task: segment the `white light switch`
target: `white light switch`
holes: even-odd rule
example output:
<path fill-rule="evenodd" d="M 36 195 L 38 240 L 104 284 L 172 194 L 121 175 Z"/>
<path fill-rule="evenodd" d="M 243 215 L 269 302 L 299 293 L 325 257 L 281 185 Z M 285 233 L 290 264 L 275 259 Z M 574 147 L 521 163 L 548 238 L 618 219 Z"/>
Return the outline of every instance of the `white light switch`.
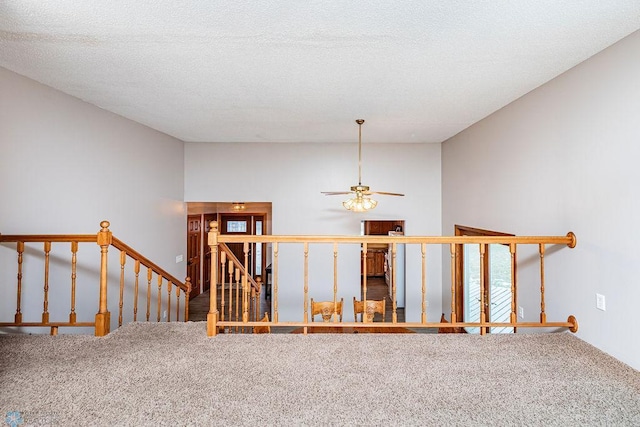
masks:
<path fill-rule="evenodd" d="M 176 263 L 179 263 L 183 261 L 183 256 L 182 254 L 177 256 L 176 257 Z"/>
<path fill-rule="evenodd" d="M 596 305 L 597 309 L 604 311 L 606 310 L 605 297 L 605 296 L 600 294 L 596 294 Z"/>

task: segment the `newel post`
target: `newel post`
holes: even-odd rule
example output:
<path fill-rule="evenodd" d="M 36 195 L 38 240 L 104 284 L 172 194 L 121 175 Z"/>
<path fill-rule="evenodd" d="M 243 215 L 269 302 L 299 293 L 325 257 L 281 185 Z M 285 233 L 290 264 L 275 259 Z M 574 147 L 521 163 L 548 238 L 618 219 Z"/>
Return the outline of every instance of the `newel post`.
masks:
<path fill-rule="evenodd" d="M 100 283 L 99 310 L 95 317 L 95 336 L 106 336 L 110 331 L 110 314 L 107 305 L 107 285 L 108 267 L 107 258 L 109 245 L 112 243 L 112 234 L 108 228 L 110 224 L 107 220 L 100 223 L 101 229 L 97 235 L 97 243 L 101 249 Z"/>
<path fill-rule="evenodd" d="M 213 336 L 217 335 L 217 325 L 218 319 L 217 298 L 218 270 L 218 225 L 217 221 L 210 221 L 210 230 L 208 233 L 208 244 L 211 249 L 211 272 L 210 295 L 210 307 L 207 316 L 207 336 Z"/>

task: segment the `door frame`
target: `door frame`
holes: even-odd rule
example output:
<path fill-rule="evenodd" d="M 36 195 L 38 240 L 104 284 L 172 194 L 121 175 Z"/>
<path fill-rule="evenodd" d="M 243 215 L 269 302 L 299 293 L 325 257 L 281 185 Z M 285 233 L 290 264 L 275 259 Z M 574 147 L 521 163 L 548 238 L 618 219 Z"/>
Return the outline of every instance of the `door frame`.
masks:
<path fill-rule="evenodd" d="M 220 234 L 237 235 L 245 235 L 243 234 L 255 235 L 256 231 L 256 221 L 262 221 L 262 234 L 265 235 L 267 214 L 263 213 L 241 212 L 243 213 L 219 213 L 219 230 Z M 253 257 L 255 255 L 257 243 L 252 243 L 249 249 L 250 257 L 250 273 L 254 278 L 259 277 L 261 278 L 263 283 L 266 283 L 266 252 L 265 247 L 262 248 L 261 255 L 261 274 L 256 276 L 256 263 Z M 235 219 L 241 219 L 246 220 L 249 228 L 246 232 L 226 232 L 226 226 L 227 222 Z M 244 257 L 237 256 L 239 261 L 244 261 Z"/>

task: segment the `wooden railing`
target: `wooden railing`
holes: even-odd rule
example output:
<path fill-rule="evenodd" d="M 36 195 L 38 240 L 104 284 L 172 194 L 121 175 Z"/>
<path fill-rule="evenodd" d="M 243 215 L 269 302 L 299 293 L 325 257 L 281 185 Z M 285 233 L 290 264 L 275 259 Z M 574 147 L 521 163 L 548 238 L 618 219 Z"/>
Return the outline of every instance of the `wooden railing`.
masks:
<path fill-rule="evenodd" d="M 567 328 L 574 333 L 578 330 L 577 319 L 571 314 L 566 321 L 547 322 L 545 299 L 545 248 L 549 245 L 565 245 L 571 248 L 576 246 L 576 237 L 571 231 L 565 236 L 373 236 L 280 236 L 270 235 L 254 236 L 219 234 L 217 222 L 212 221 L 208 237 L 208 243 L 211 249 L 211 259 L 212 283 L 220 283 L 218 275 L 220 263 L 224 274 L 225 257 L 229 252 L 225 243 L 243 243 L 247 253 L 247 245 L 256 243 L 271 244 L 273 273 L 272 294 L 272 320 L 267 322 L 258 321 L 257 315 L 250 319 L 249 312 L 251 306 L 244 297 L 242 303 L 242 321 L 238 316 L 234 319 L 221 313 L 218 306 L 217 287 L 212 285 L 209 312 L 207 316 L 207 336 L 215 336 L 221 331 L 242 328 L 249 330 L 253 327 L 302 327 L 306 334 L 308 327 L 355 328 L 372 326 L 364 322 L 337 322 L 338 316 L 333 315 L 334 323 L 309 322 L 309 272 L 308 257 L 309 245 L 319 243 L 333 244 L 334 269 L 333 298 L 334 304 L 338 299 L 338 244 L 355 244 L 361 248 L 364 269 L 369 245 L 387 244 L 391 247 L 392 276 L 391 280 L 392 322 L 376 323 L 376 328 L 454 328 L 479 327 L 482 335 L 490 327 L 542 328 Z M 474 244 L 479 246 L 481 257 L 485 256 L 489 244 L 508 245 L 511 253 L 512 291 L 510 322 L 491 322 L 486 318 L 484 297 L 487 286 L 485 273 L 480 276 L 480 299 L 481 313 L 479 322 L 459 321 L 456 314 L 456 258 L 460 252 L 455 249 L 465 244 Z M 427 293 L 426 254 L 428 245 L 449 245 L 451 257 L 451 322 L 427 322 Z M 288 243 L 303 244 L 303 279 L 301 284 L 304 294 L 301 309 L 303 321 L 280 322 L 278 305 L 279 287 L 279 246 Z M 421 305 L 420 322 L 398 322 L 397 309 L 397 271 L 396 258 L 397 248 L 399 244 L 419 245 L 421 256 L 420 271 Z M 516 260 L 515 255 L 517 247 L 524 245 L 536 245 L 539 253 L 540 271 L 540 322 L 518 322 L 516 314 L 517 294 Z M 367 275 L 365 269 L 362 273 L 362 299 L 367 300 Z M 241 279 L 236 272 L 235 281 L 242 283 L 242 289 L 248 289 L 249 275 L 243 274 Z M 245 271 L 249 271 L 249 260 L 245 257 L 244 265 Z M 232 303 L 230 292 L 227 304 Z M 238 265 L 237 259 L 230 265 Z M 230 283 L 232 278 L 231 270 L 229 276 Z"/>
<path fill-rule="evenodd" d="M 248 272 L 248 266 L 249 248 L 248 244 L 243 244 L 243 252 L 245 256 L 245 260 L 242 264 L 226 244 L 219 244 L 221 273 L 219 282 L 221 286 L 221 301 L 220 320 L 225 322 L 225 318 L 230 321 L 234 319 L 237 323 L 241 318 L 245 321 L 257 321 L 259 318 L 259 304 L 262 285 L 262 281 L 261 277 L 254 279 Z M 236 332 L 247 332 L 249 328 L 241 327 L 229 328 L 222 329 L 229 333 Z M 228 288 L 227 285 L 227 276 L 224 271 L 228 266 Z M 213 293 L 217 295 L 217 288 Z M 228 294 L 224 291 L 228 290 Z"/>
<path fill-rule="evenodd" d="M 175 320 L 180 320 L 181 313 L 184 321 L 188 321 L 188 298 L 191 287 L 190 278 L 182 282 L 120 240 L 112 236 L 108 220 L 100 223 L 101 229 L 96 235 L 0 235 L 0 244 L 4 246 L 15 243 L 17 259 L 16 310 L 13 322 L 0 322 L 0 327 L 49 327 L 52 335 L 57 334 L 59 327 L 94 327 L 96 336 L 104 336 L 110 332 L 111 318 L 107 303 L 109 291 L 108 282 L 109 273 L 108 250 L 111 245 L 119 251 L 119 263 L 120 271 L 118 309 L 118 327 L 122 325 L 125 300 L 126 270 L 127 260 L 132 260 L 133 301 L 131 303 L 133 321 L 139 321 L 138 312 L 138 301 L 140 290 L 140 271 L 146 272 L 142 279 L 146 287 L 146 309 L 144 320 L 148 321 L 152 320 L 152 311 L 151 302 L 154 297 L 152 287 L 158 289 L 155 293 L 156 305 L 156 321 L 161 321 L 166 310 L 166 321 L 172 321 L 172 294 L 175 294 Z M 70 269 L 70 312 L 66 321 L 52 321 L 49 310 L 50 290 L 49 284 L 51 251 L 53 245 L 69 245 L 71 250 Z M 99 267 L 93 269 L 96 274 L 90 275 L 92 282 L 88 286 L 94 286 L 98 294 L 98 311 L 93 321 L 77 321 L 76 303 L 77 289 L 78 250 L 80 243 L 91 243 L 100 247 Z M 43 261 L 44 277 L 41 321 L 24 322 L 23 296 L 26 286 L 33 287 L 34 283 L 25 284 L 23 275 L 25 243 L 43 243 L 43 253 L 36 252 L 35 256 Z M 5 295 L 9 284 L 2 284 L 2 291 Z M 166 303 L 163 304 L 162 292 L 166 292 Z M 56 276 L 57 281 L 60 282 L 60 276 Z M 181 295 L 183 301 L 181 310 Z"/>

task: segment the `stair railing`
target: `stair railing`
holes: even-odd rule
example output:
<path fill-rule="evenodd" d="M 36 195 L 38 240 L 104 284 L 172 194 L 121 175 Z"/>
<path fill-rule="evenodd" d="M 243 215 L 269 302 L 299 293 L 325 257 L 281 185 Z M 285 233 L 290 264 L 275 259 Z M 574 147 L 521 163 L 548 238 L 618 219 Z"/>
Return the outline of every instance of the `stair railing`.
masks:
<path fill-rule="evenodd" d="M 248 259 L 249 247 L 247 243 L 243 247 L 243 251 L 245 255 L 245 263 L 240 262 L 231 249 L 225 243 L 219 244 L 220 252 L 220 262 L 221 272 L 219 281 L 221 294 L 220 297 L 220 320 L 222 321 L 235 319 L 236 323 L 242 317 L 242 321 L 258 321 L 260 298 L 262 287 L 262 279 L 259 277 L 255 279 L 248 271 Z M 223 330 L 229 333 L 236 332 L 248 332 L 247 328 L 229 327 Z M 224 271 L 228 268 L 228 289 L 227 286 L 227 276 Z"/>
<path fill-rule="evenodd" d="M 157 302 L 156 311 L 156 322 L 165 318 L 167 322 L 172 320 L 172 296 L 175 292 L 175 320 L 180 320 L 181 313 L 184 321 L 188 321 L 188 298 L 191 287 L 190 278 L 182 282 L 120 240 L 114 237 L 109 229 L 109 221 L 102 221 L 99 233 L 91 235 L 0 235 L 0 245 L 6 246 L 14 243 L 17 257 L 16 310 L 12 322 L 4 321 L 0 322 L 0 327 L 49 327 L 51 335 L 57 335 L 59 327 L 93 327 L 96 336 L 105 336 L 111 331 L 111 317 L 108 308 L 108 290 L 116 288 L 108 286 L 109 271 L 108 256 L 109 247 L 113 246 L 120 254 L 120 272 L 118 310 L 118 327 L 122 325 L 126 279 L 125 268 L 128 259 L 132 261 L 133 269 L 133 294 L 132 311 L 133 321 L 138 321 L 138 301 L 140 290 L 140 268 L 146 268 L 146 322 L 151 320 L 151 303 L 153 296 L 152 287 L 157 288 L 155 298 Z M 76 298 L 78 290 L 77 276 L 79 244 L 96 243 L 100 249 L 100 266 L 90 277 L 96 277 L 98 296 L 98 310 L 93 321 L 78 321 Z M 49 308 L 51 294 L 50 283 L 52 246 L 69 245 L 71 251 L 70 268 L 70 312 L 66 321 L 60 320 L 53 321 Z M 42 313 L 39 321 L 24 321 L 24 312 L 23 301 L 26 287 L 32 287 L 34 283 L 25 284 L 24 269 L 24 256 L 27 249 L 32 256 L 43 261 Z M 31 246 L 24 246 L 33 243 L 42 243 L 44 251 L 40 252 Z M 58 273 L 54 278 L 58 284 L 62 279 Z M 163 303 L 162 292 L 166 292 L 166 302 Z M 60 264 L 60 257 L 56 257 L 55 261 Z M 181 296 L 183 301 L 183 310 L 180 304 Z"/>

